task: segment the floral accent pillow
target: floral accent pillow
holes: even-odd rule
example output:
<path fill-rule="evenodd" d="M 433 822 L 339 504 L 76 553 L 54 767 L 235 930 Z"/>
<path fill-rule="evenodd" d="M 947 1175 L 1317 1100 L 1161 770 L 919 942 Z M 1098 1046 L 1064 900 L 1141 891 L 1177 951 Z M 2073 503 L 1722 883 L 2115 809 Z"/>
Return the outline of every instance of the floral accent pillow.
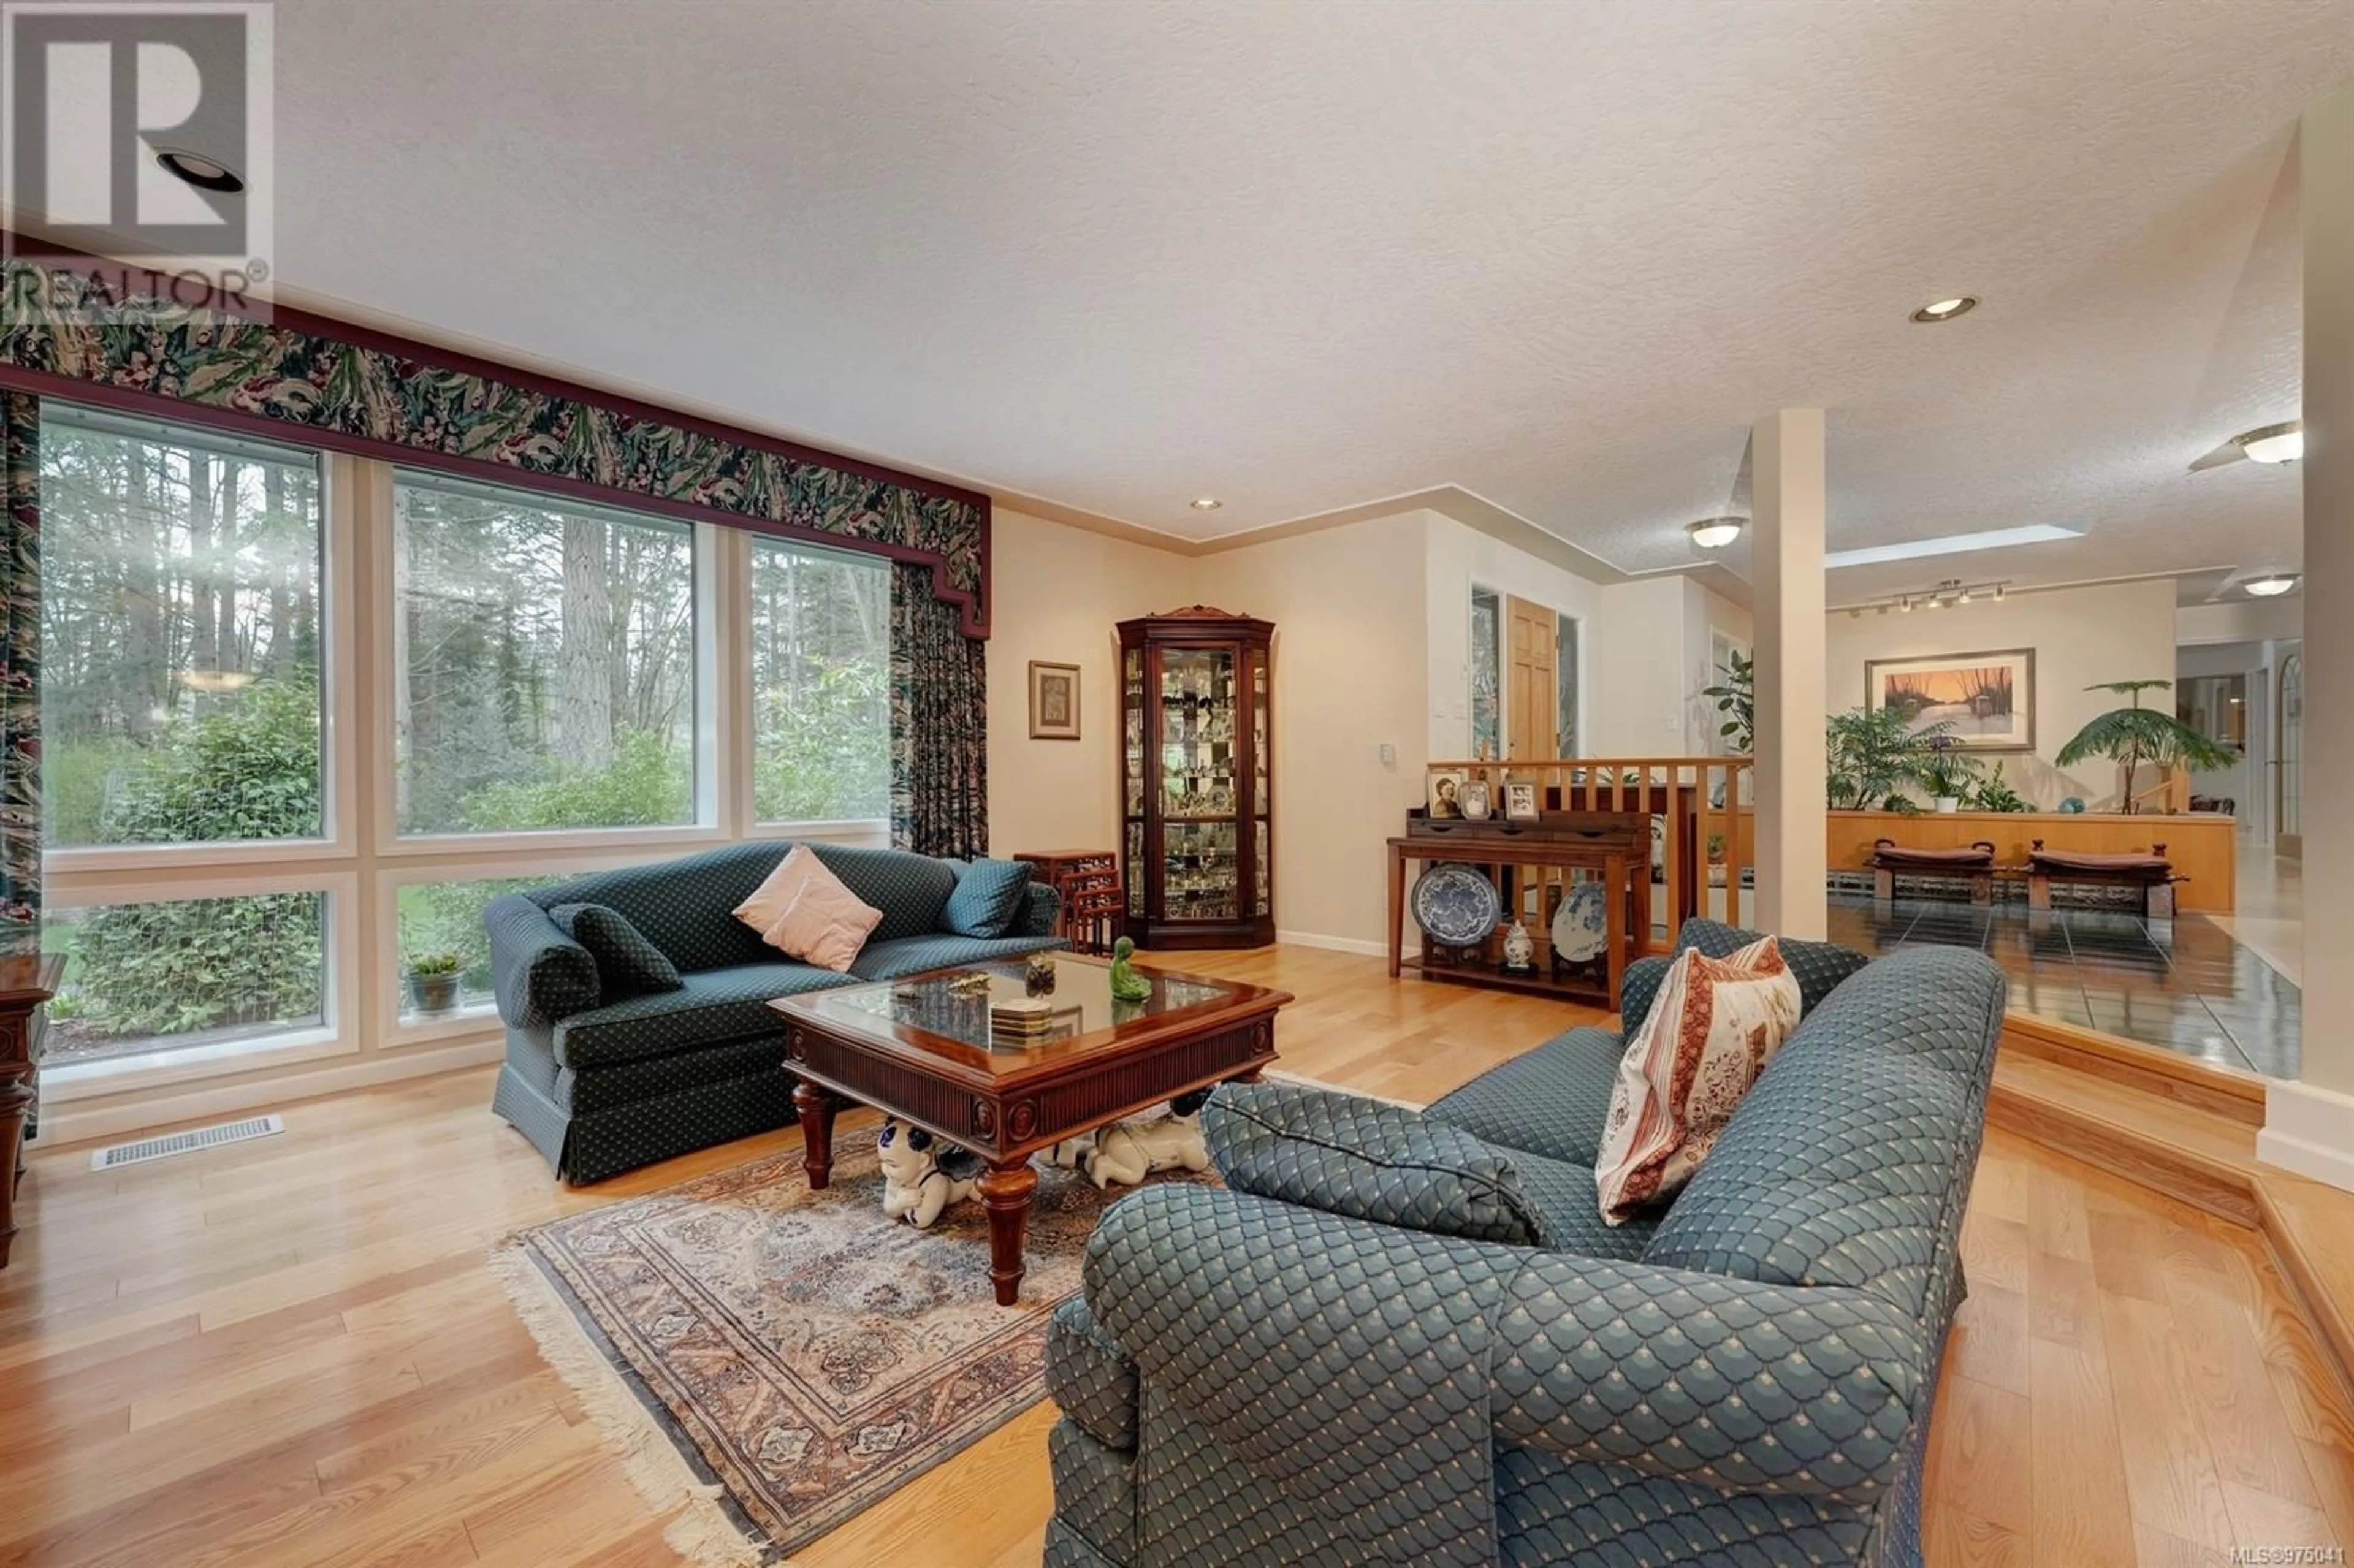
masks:
<path fill-rule="evenodd" d="M 1695 949 L 1685 949 L 1670 965 L 1649 1014 L 1622 1057 L 1596 1164 L 1601 1216 L 1608 1225 L 1619 1225 L 1684 1186 L 1710 1152 L 1737 1106 L 1800 1021 L 1800 987 L 1780 953 L 1777 938 L 1768 936 L 1717 960 Z"/>

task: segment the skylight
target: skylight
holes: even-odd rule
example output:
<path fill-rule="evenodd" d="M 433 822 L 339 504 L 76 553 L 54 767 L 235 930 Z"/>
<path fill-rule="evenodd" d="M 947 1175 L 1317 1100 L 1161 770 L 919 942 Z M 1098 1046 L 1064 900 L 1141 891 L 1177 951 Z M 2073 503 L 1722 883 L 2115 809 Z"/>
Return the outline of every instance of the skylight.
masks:
<path fill-rule="evenodd" d="M 1961 534 L 1888 545 L 1827 553 L 1824 558 L 1825 569 L 1830 569 L 2077 538 L 2085 531 L 2080 527 L 2052 524 L 2033 524 L 2011 528 Z"/>

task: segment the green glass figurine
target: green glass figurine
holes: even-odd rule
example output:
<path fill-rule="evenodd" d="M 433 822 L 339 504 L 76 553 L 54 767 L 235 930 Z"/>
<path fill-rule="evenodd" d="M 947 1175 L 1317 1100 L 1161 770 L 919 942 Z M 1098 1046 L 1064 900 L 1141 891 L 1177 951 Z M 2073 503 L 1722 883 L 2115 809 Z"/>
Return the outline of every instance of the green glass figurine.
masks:
<path fill-rule="evenodd" d="M 1109 973 L 1109 988 L 1112 998 L 1118 1001 L 1141 1002 L 1151 996 L 1150 981 L 1135 972 L 1131 963 L 1135 948 L 1133 940 L 1122 936 L 1113 945 L 1113 959 Z"/>

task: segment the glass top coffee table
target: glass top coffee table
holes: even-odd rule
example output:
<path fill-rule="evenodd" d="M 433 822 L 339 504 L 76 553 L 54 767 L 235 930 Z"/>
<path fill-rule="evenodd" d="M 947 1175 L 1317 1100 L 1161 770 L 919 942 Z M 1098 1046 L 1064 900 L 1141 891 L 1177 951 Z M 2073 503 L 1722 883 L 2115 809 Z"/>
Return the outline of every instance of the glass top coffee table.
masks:
<path fill-rule="evenodd" d="M 977 964 L 774 1000 L 784 1024 L 786 1065 L 800 1080 L 793 1094 L 804 1135 L 810 1186 L 822 1190 L 830 1176 L 832 1117 L 843 1100 L 867 1104 L 975 1152 L 988 1166 L 979 1182 L 989 1222 L 995 1299 L 1013 1306 L 1023 1277 L 1023 1239 L 1036 1179 L 1032 1154 L 1198 1088 L 1234 1079 L 1253 1080 L 1274 1057 L 1274 1015 L 1292 997 L 1280 991 L 1137 966 L 1153 993 L 1137 1003 L 1114 1001 L 1104 960 L 1059 953 L 1044 1037 L 1017 1044 L 992 1039 L 989 1007 L 1027 996 L 1023 962 Z"/>

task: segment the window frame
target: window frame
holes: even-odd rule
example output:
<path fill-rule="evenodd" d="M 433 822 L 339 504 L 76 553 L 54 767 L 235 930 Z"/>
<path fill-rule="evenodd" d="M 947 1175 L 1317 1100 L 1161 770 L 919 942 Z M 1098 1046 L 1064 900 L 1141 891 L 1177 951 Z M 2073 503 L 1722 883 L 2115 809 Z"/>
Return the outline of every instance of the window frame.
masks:
<path fill-rule="evenodd" d="M 695 715 L 689 727 L 696 821 L 675 824 L 461 832 L 402 833 L 398 821 L 398 717 L 396 698 L 399 588 L 394 546 L 398 478 L 405 471 L 397 464 L 376 462 L 367 477 L 373 586 L 370 595 L 376 623 L 371 642 L 372 682 L 375 694 L 371 772 L 376 798 L 373 834 L 375 853 L 387 858 L 451 857 L 473 854 L 559 852 L 623 845 L 673 848 L 680 853 L 728 842 L 717 801 L 718 772 L 713 630 L 714 599 L 720 596 L 713 536 L 721 527 L 642 513 L 648 519 L 687 528 L 691 553 L 695 663 L 690 678 Z M 566 504 L 564 498 L 533 492 L 526 487 L 478 484 L 471 488 L 514 491 L 553 511 Z M 628 515 L 628 507 L 571 503 L 590 511 Z"/>
<path fill-rule="evenodd" d="M 231 840 L 171 844 L 43 846 L 45 880 L 69 879 L 77 874 L 194 869 L 262 863 L 307 863 L 350 856 L 355 847 L 349 793 L 359 765 L 353 726 L 337 712 L 353 665 L 355 603 L 351 520 L 338 495 L 339 464 L 323 450 L 286 443 L 221 437 L 205 426 L 133 416 L 127 422 L 188 432 L 191 445 L 227 444 L 276 448 L 292 458 L 307 453 L 315 460 L 319 476 L 321 572 L 320 721 L 322 836 L 297 839 Z M 56 404 L 97 417 L 101 427 L 127 419 L 106 409 L 44 396 L 43 411 Z"/>

